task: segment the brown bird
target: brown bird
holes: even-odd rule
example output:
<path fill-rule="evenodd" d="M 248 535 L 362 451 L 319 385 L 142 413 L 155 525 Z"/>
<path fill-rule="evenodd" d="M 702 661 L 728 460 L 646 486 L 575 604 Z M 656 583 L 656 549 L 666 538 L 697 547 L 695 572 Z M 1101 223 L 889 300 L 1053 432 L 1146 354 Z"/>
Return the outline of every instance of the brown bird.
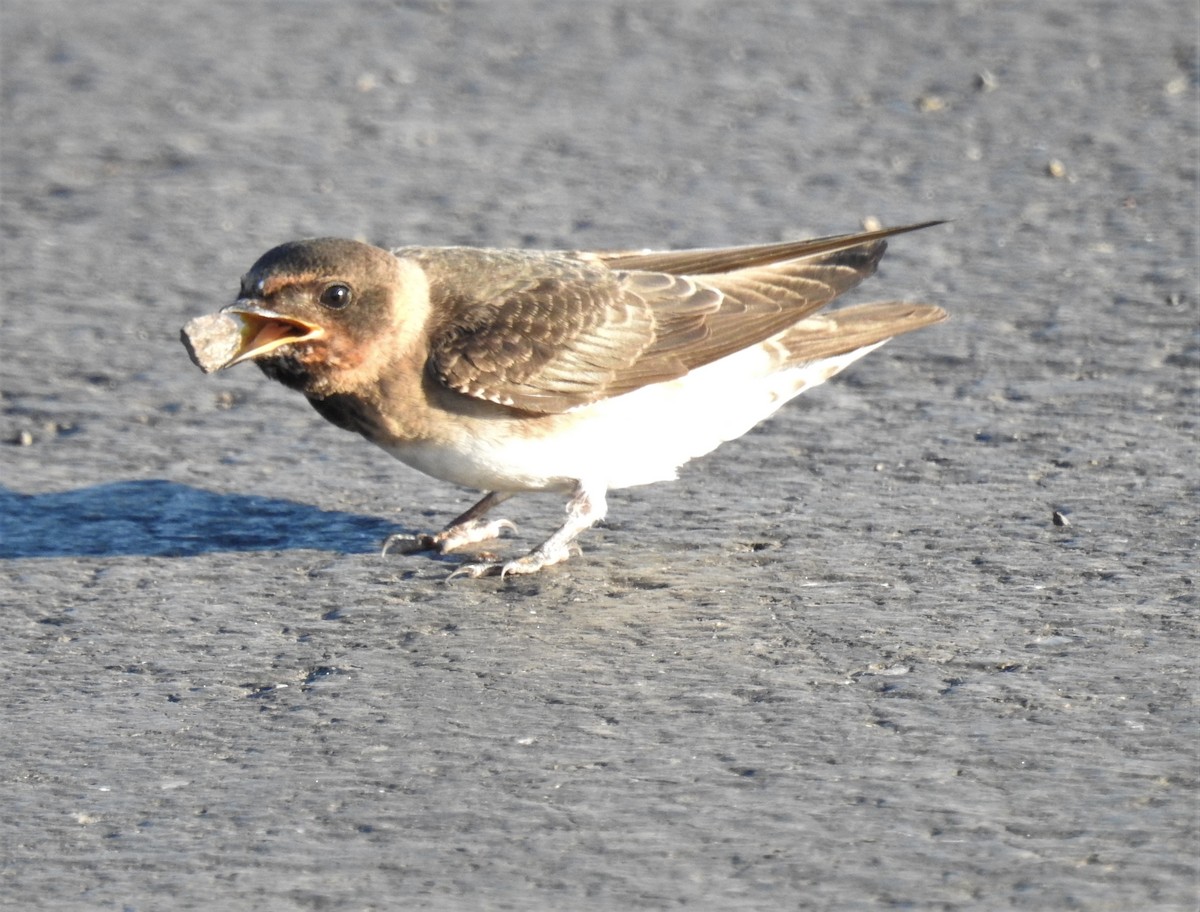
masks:
<path fill-rule="evenodd" d="M 266 375 L 302 392 L 321 415 L 339 427 L 359 433 L 410 466 L 437 478 L 489 493 L 437 533 L 390 537 L 383 547 L 448 552 L 497 537 L 512 523 L 482 518 L 495 506 L 522 490 L 568 493 L 566 522 L 534 550 L 517 559 L 464 564 L 453 575 L 529 574 L 568 558 L 575 537 L 605 516 L 607 490 L 673 479 L 681 465 L 745 433 L 801 392 L 821 383 L 892 337 L 944 320 L 946 312 L 932 305 L 880 302 L 814 313 L 874 272 L 890 236 L 937 222 L 846 235 L 745 247 L 676 251 L 544 252 L 456 247 L 387 249 L 329 237 L 282 244 L 263 255 L 243 278 L 237 302 L 185 326 L 182 340 L 205 372 L 253 359 Z"/>

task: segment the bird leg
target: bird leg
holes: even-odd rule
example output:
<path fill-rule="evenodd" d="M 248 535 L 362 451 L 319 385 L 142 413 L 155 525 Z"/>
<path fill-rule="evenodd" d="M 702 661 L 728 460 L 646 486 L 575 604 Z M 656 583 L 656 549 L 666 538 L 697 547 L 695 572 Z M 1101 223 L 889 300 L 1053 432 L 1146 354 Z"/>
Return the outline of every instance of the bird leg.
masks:
<path fill-rule="evenodd" d="M 466 511 L 448 523 L 440 532 L 410 534 L 398 533 L 388 536 L 383 545 L 381 555 L 385 556 L 393 547 L 405 554 L 427 551 L 447 553 L 460 548 L 497 538 L 506 529 L 515 530 L 517 526 L 508 520 L 497 520 L 485 523 L 479 519 L 496 506 L 513 496 L 511 492 L 491 491 Z"/>
<path fill-rule="evenodd" d="M 523 557 L 507 561 L 465 564 L 452 573 L 448 579 L 463 576 L 470 577 L 520 575 L 536 573 L 543 568 L 566 560 L 577 547 L 573 540 L 581 533 L 602 519 L 607 512 L 606 491 L 605 487 L 588 487 L 584 482 L 578 482 L 567 505 L 567 518 L 564 524 L 544 542 Z"/>

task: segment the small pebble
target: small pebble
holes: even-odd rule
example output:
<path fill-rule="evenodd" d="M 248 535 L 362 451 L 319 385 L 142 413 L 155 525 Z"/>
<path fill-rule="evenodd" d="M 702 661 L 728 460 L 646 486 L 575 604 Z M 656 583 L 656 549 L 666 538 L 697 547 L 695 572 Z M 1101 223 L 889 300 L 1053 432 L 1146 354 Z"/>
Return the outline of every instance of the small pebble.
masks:
<path fill-rule="evenodd" d="M 948 107 L 948 103 L 941 96 L 931 93 L 920 96 L 916 102 L 916 106 L 921 113 L 934 113 L 942 111 Z"/>
<path fill-rule="evenodd" d="M 223 312 L 192 319 L 182 330 L 181 338 L 193 362 L 206 373 L 219 369 L 236 355 L 242 344 L 242 333 L 245 327 L 244 322 Z"/>

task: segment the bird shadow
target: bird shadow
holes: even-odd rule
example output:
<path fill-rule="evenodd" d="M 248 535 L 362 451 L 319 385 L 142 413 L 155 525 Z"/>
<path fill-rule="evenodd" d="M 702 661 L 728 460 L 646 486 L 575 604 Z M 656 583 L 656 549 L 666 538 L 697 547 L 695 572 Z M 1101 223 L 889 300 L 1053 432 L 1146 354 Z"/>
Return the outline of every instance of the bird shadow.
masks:
<path fill-rule="evenodd" d="M 397 530 L 396 525 L 380 517 L 325 510 L 292 501 L 268 497 L 217 493 L 165 480 L 141 480 L 110 483 L 61 492 L 26 495 L 0 486 L 0 559 L 83 556 L 188 556 L 216 552 L 312 549 L 352 553 L 377 551 L 384 537 Z"/>

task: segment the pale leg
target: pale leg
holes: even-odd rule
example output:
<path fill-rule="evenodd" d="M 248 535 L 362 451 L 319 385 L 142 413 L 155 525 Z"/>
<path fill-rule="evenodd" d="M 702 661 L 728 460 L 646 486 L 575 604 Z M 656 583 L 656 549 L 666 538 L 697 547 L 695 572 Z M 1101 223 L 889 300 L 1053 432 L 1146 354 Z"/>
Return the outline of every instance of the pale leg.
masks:
<path fill-rule="evenodd" d="M 576 487 L 567 506 L 567 518 L 564 524 L 544 542 L 525 556 L 504 562 L 477 563 L 464 565 L 454 572 L 450 578 L 461 576 L 477 577 L 498 575 L 502 577 L 512 574 L 522 575 L 536 573 L 544 567 L 565 561 L 571 555 L 574 539 L 581 533 L 602 519 L 607 511 L 606 488 L 602 486 L 589 486 L 581 481 Z"/>

